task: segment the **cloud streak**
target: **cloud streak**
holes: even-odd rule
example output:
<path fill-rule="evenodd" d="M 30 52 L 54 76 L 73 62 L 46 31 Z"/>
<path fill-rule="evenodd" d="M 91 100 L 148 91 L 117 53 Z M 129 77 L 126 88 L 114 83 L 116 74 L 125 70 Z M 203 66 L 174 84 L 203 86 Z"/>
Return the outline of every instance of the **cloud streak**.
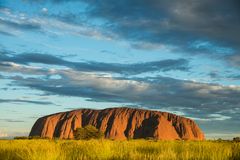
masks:
<path fill-rule="evenodd" d="M 1 21 L 0 28 L 0 34 L 9 36 L 10 35 L 17 36 L 21 33 L 25 33 L 30 31 L 32 32 L 36 32 L 49 35 L 52 36 L 61 36 L 66 35 L 83 36 L 92 37 L 98 39 L 110 39 L 113 37 L 110 33 L 106 33 L 100 28 L 96 26 L 88 25 L 89 24 L 83 22 L 75 24 L 71 23 L 67 23 L 64 18 L 59 15 L 60 16 L 48 15 L 40 15 L 30 16 L 25 13 L 16 13 L 10 9 L 8 8 L 0 7 L 0 23 Z M 66 17 L 67 20 L 70 17 Z"/>
<path fill-rule="evenodd" d="M 75 62 L 67 61 L 61 58 L 52 55 L 35 53 L 25 53 L 27 54 L 22 54 L 12 55 L 4 54 L 0 55 L 0 60 L 2 68 L 2 71 L 6 69 L 7 65 L 12 65 L 11 62 L 18 64 L 21 64 L 28 65 L 31 63 L 38 63 L 52 65 L 57 65 L 66 67 L 71 68 L 75 70 L 87 72 L 93 71 L 94 72 L 106 72 L 123 74 L 128 75 L 134 75 L 149 72 L 164 72 L 173 70 L 188 71 L 189 69 L 189 64 L 188 60 L 182 58 L 180 59 L 169 59 L 157 61 L 150 62 L 146 62 L 130 64 L 109 63 L 97 62 Z"/>
<path fill-rule="evenodd" d="M 96 72 L 83 72 L 70 69 L 57 69 L 53 70 L 49 69 L 46 73 L 42 73 L 41 78 L 37 77 L 9 76 L 4 78 L 12 80 L 15 85 L 24 86 L 34 89 L 44 91 L 47 95 L 50 94 L 66 96 L 71 96 L 87 98 L 89 101 L 104 102 L 108 102 L 129 103 L 144 106 L 149 108 L 174 110 L 183 112 L 188 115 L 197 118 L 205 120 L 207 119 L 212 120 L 221 120 L 227 117 L 229 119 L 234 118 L 238 119 L 239 111 L 236 110 L 239 106 L 240 87 L 236 86 L 224 86 L 216 84 L 210 84 L 164 77 L 127 78 L 115 78 L 110 75 L 103 75 Z M 22 73 L 27 75 L 32 72 L 22 68 L 23 69 Z M 20 65 L 13 69 L 19 72 L 18 67 L 23 67 Z M 235 112 L 222 112 L 227 110 L 228 111 L 235 110 Z M 58 75 L 58 79 L 54 77 Z"/>
<path fill-rule="evenodd" d="M 41 26 L 35 22 L 15 22 L 10 20 L 0 19 L 0 23 L 3 25 L 5 25 L 16 29 L 27 30 L 40 30 Z"/>
<path fill-rule="evenodd" d="M 0 121 L 3 121 L 11 123 L 21 123 L 26 121 L 12 119 L 0 119 Z"/>
<path fill-rule="evenodd" d="M 53 103 L 52 102 L 42 101 L 29 100 L 19 99 L 0 99 L 0 103 L 28 103 L 40 105 L 52 105 Z"/>

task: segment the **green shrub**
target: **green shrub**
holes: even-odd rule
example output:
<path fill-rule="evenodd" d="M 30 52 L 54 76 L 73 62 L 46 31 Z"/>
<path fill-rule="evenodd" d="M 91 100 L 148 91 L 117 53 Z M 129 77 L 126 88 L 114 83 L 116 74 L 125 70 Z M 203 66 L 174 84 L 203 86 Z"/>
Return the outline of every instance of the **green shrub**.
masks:
<path fill-rule="evenodd" d="M 236 142 L 240 142 L 240 137 L 237 137 L 233 138 L 233 141 Z"/>
<path fill-rule="evenodd" d="M 157 139 L 153 137 L 147 137 L 144 139 L 152 141 L 157 141 Z"/>
<path fill-rule="evenodd" d="M 74 138 L 78 140 L 83 139 L 81 140 L 95 139 L 99 139 L 103 138 L 104 135 L 103 132 L 102 132 L 93 126 L 92 125 L 88 125 L 82 128 L 77 128 L 74 132 Z"/>
<path fill-rule="evenodd" d="M 51 139 L 49 137 L 45 137 L 37 136 L 29 136 L 28 139 Z"/>
<path fill-rule="evenodd" d="M 20 139 L 28 139 L 28 137 L 26 136 L 17 136 L 13 138 L 17 140 Z"/>

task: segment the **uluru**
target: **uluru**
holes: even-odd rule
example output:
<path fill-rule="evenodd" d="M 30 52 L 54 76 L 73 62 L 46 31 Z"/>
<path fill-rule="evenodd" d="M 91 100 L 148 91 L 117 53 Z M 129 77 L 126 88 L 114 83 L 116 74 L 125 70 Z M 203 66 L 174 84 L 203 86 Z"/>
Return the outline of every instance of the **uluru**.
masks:
<path fill-rule="evenodd" d="M 122 107 L 120 108 L 109 108 L 100 110 L 90 109 L 80 109 L 48 115 L 40 118 L 36 121 L 31 130 L 29 136 L 37 136 L 51 138 L 69 139 L 73 139 L 73 133 L 75 129 L 89 125 L 95 126 L 95 127 L 103 132 L 106 138 L 111 139 L 122 140 L 130 138 L 132 139 L 145 138 L 149 138 L 149 137 L 160 140 L 204 140 L 204 134 L 197 124 L 191 119 L 176 115 L 171 113 L 156 111 L 139 109 Z"/>

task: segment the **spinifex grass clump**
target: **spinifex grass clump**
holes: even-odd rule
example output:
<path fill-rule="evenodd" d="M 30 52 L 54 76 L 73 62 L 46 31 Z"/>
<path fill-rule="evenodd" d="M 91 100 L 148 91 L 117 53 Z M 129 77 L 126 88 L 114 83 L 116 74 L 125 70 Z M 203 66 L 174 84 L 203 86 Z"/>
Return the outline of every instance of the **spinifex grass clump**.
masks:
<path fill-rule="evenodd" d="M 0 160 L 69 160 L 94 160 L 98 159 L 107 160 L 127 160 L 150 159 L 155 160 L 159 159 L 168 160 L 186 160 L 190 159 L 203 160 L 240 160 L 240 143 L 228 141 L 219 142 L 217 141 L 166 141 L 144 140 L 117 141 L 105 140 L 42 140 L 0 140 Z"/>
<path fill-rule="evenodd" d="M 50 159 L 51 160 L 57 159 L 59 157 L 59 153 L 61 153 L 60 149 L 57 144 L 56 145 L 53 141 L 45 140 L 1 140 L 0 143 L 0 159 L 3 160 L 46 160 Z"/>

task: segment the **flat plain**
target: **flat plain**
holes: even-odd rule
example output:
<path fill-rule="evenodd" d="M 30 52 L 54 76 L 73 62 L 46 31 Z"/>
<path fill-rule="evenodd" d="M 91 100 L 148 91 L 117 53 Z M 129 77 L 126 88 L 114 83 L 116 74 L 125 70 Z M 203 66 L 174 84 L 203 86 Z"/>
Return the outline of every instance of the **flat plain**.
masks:
<path fill-rule="evenodd" d="M 3 160 L 98 160 L 137 160 L 141 159 L 142 160 L 146 159 L 153 160 L 161 159 L 166 160 L 235 160 L 240 160 L 240 143 L 229 141 L 166 141 L 144 140 L 128 140 L 124 141 L 102 140 L 41 140 L 43 139 L 33 140 L 0 140 L 0 159 Z"/>

